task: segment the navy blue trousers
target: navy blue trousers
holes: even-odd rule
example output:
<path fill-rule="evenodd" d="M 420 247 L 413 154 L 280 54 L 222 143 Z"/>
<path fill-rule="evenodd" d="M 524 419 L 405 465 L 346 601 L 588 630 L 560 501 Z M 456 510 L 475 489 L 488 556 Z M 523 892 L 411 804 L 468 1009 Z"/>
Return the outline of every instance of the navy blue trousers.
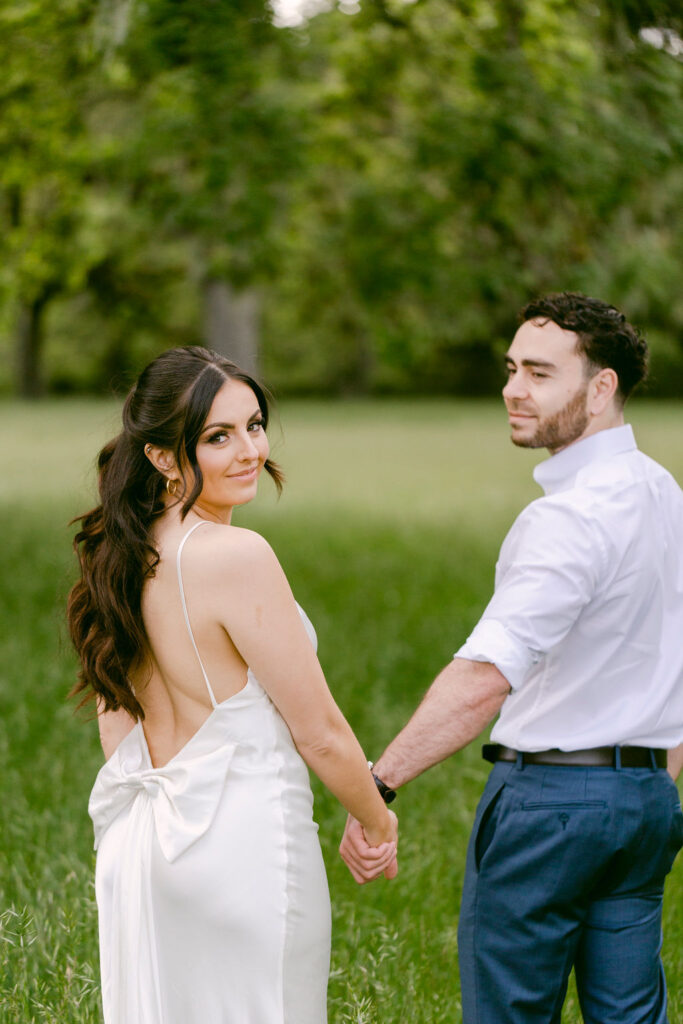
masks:
<path fill-rule="evenodd" d="M 499 762 L 493 767 L 477 811 L 469 846 L 458 933 L 458 940 L 464 1024 L 560 1024 L 568 977 L 574 966 L 584 1024 L 667 1024 L 666 989 L 660 957 L 663 883 L 683 842 L 683 816 L 676 786 L 665 770 L 527 766 Z"/>

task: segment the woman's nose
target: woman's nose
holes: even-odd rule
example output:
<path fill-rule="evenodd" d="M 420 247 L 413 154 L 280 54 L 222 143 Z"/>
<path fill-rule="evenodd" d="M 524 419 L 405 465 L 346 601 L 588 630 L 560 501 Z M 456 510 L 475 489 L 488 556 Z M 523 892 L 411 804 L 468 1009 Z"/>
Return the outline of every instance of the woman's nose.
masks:
<path fill-rule="evenodd" d="M 239 452 L 239 457 L 243 459 L 252 459 L 258 456 L 258 450 L 253 439 L 249 433 L 247 433 L 242 436 L 242 441 Z"/>

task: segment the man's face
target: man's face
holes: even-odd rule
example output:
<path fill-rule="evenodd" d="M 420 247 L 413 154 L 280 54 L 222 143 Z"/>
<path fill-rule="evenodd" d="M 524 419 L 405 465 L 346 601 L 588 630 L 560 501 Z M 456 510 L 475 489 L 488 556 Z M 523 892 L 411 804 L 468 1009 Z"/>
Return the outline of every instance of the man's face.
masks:
<path fill-rule="evenodd" d="M 520 447 L 537 448 L 545 447 L 553 454 L 585 435 L 590 419 L 587 407 L 588 387 L 585 358 L 577 352 L 577 335 L 561 328 L 552 321 L 526 321 L 517 331 L 506 356 L 508 380 L 502 392 L 509 418 L 512 442 Z"/>

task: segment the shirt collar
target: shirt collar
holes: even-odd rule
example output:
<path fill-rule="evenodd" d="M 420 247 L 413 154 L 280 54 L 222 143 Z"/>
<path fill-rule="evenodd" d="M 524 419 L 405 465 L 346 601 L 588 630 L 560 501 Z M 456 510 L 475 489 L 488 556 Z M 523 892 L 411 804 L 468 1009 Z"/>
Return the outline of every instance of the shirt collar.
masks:
<path fill-rule="evenodd" d="M 571 444 L 566 448 L 536 466 L 533 472 L 534 479 L 543 489 L 546 495 L 569 489 L 574 485 L 578 474 L 584 467 L 593 462 L 607 460 L 614 456 L 637 448 L 631 425 L 627 424 L 621 426 L 602 430 Z"/>

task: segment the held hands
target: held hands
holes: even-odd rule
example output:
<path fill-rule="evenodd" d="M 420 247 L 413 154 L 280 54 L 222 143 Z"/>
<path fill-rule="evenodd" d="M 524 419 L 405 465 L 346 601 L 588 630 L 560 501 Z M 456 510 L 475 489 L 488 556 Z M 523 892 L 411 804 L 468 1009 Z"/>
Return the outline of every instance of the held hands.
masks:
<path fill-rule="evenodd" d="M 340 845 L 340 853 L 356 882 L 361 885 L 378 877 L 382 874 L 388 879 L 393 879 L 398 871 L 397 856 L 398 834 L 398 824 L 396 815 L 389 810 L 393 832 L 393 839 L 376 846 L 369 845 L 360 823 L 349 815 Z"/>

